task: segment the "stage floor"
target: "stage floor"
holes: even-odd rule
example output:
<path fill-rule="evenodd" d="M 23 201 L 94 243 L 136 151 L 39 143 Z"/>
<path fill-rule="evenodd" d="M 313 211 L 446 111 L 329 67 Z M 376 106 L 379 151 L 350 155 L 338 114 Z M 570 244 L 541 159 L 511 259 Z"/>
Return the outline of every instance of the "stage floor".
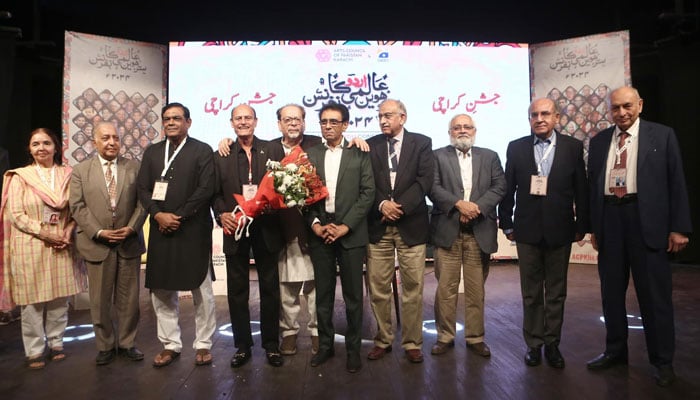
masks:
<path fill-rule="evenodd" d="M 431 356 L 430 349 L 436 340 L 432 318 L 436 282 L 431 264 L 426 267 L 423 309 L 425 322 L 423 350 L 426 360 L 421 364 L 409 364 L 400 347 L 400 331 L 396 336 L 393 352 L 379 361 L 367 361 L 366 356 L 377 328 L 365 295 L 362 355 L 363 369 L 357 374 L 346 373 L 343 337 L 336 335 L 335 358 L 317 368 L 310 367 L 310 341 L 308 331 L 300 332 L 297 355 L 286 357 L 284 367 L 274 368 L 268 365 L 256 334 L 252 360 L 241 369 L 230 369 L 229 362 L 235 350 L 231 335 L 226 297 L 216 295 L 218 330 L 213 339 L 213 365 L 196 367 L 191 346 L 194 328 L 191 298 L 181 299 L 181 321 L 185 346 L 181 357 L 168 367 L 157 370 L 151 366 L 152 359 L 162 348 L 156 336 L 155 320 L 147 290 L 141 292 L 141 317 L 137 346 L 147 355 L 143 362 L 131 362 L 121 358 L 106 366 L 96 367 L 94 361 L 96 354 L 88 310 L 70 310 L 67 337 L 76 339 L 65 344 L 66 361 L 49 363 L 44 370 L 30 371 L 25 367 L 19 321 L 0 327 L 0 399 L 394 399 L 700 399 L 700 370 L 697 363 L 700 356 L 700 289 L 700 267 L 675 266 L 673 275 L 676 330 L 676 357 L 674 365 L 678 379 L 669 389 L 656 387 L 647 357 L 637 302 L 631 282 L 628 297 L 628 311 L 630 315 L 629 364 L 603 372 L 589 372 L 584 364 L 603 350 L 605 332 L 601 319 L 600 288 L 595 265 L 571 264 L 569 271 L 569 286 L 561 348 L 567 367 L 561 371 L 544 364 L 528 368 L 523 361 L 525 350 L 521 329 L 522 312 L 517 264 L 508 261 L 492 264 L 486 287 L 486 340 L 492 351 L 491 359 L 484 359 L 467 351 L 462 340 L 448 354 Z M 335 326 L 341 336 L 345 329 L 344 308 L 339 286 L 336 292 Z M 257 321 L 259 314 L 258 283 L 251 282 L 251 317 Z M 460 294 L 458 321 L 463 322 L 463 302 Z M 251 269 L 251 279 L 255 279 L 255 271 Z"/>

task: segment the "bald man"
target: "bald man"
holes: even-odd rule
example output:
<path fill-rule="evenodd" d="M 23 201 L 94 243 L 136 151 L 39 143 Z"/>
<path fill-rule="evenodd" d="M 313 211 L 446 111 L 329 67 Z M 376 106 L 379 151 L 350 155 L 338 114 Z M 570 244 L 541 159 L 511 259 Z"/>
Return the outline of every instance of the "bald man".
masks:
<path fill-rule="evenodd" d="M 692 229 L 687 192 L 679 146 L 673 128 L 640 119 L 644 101 L 633 87 L 621 87 L 610 94 L 610 107 L 615 125 L 597 134 L 590 143 L 588 168 L 591 200 L 592 243 L 599 252 L 598 264 L 606 329 L 606 344 L 604 352 L 586 364 L 589 370 L 599 370 L 627 363 L 628 357 L 625 298 L 631 271 L 642 316 L 649 360 L 656 369 L 655 376 L 658 386 L 669 386 L 675 379 L 672 363 L 674 352 L 674 327 L 671 273 L 668 256 L 685 248 Z"/>

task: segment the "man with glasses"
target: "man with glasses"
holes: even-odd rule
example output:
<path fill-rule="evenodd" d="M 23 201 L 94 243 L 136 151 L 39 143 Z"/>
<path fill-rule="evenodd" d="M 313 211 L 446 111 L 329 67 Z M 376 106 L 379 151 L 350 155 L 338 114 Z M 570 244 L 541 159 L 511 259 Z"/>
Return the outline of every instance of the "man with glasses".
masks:
<path fill-rule="evenodd" d="M 547 363 L 554 368 L 564 368 L 565 362 L 559 350 L 567 289 L 567 274 L 572 241 L 580 241 L 589 230 L 588 189 L 581 141 L 554 131 L 559 114 L 553 101 L 547 98 L 534 100 L 529 107 L 529 120 L 532 134 L 508 143 L 505 172 L 508 191 L 499 206 L 499 224 L 508 239 L 516 242 L 523 300 L 523 335 L 528 348 L 524 358 L 526 365 L 535 367 L 541 363 L 543 344 Z"/>
<path fill-rule="evenodd" d="M 361 369 L 360 355 L 362 319 L 362 281 L 363 263 L 368 242 L 367 215 L 374 199 L 374 182 L 369 154 L 355 148 L 346 148 L 343 133 L 349 126 L 349 111 L 344 104 L 330 103 L 323 106 L 319 112 L 320 124 L 325 143 L 309 149 L 309 159 L 316 167 L 319 175 L 330 193 L 327 198 L 312 205 L 307 215 L 307 220 L 312 232 L 309 239 L 309 246 L 314 269 L 317 294 L 318 329 L 320 341 L 319 351 L 311 360 L 312 368 L 321 365 L 334 355 L 334 332 L 333 322 L 336 276 L 340 276 L 347 323 L 345 342 L 347 356 L 346 365 L 348 372 L 355 373 Z"/>
<path fill-rule="evenodd" d="M 309 316 L 307 327 L 311 335 L 312 354 L 317 354 L 319 347 L 316 308 L 316 293 L 314 281 L 314 272 L 308 248 L 308 230 L 304 217 L 297 209 L 284 209 L 279 211 L 279 215 L 283 237 L 286 244 L 279 255 L 278 263 L 280 286 L 281 307 L 280 314 L 280 331 L 282 338 L 280 349 L 281 355 L 294 355 L 297 351 L 297 338 L 300 327 L 298 319 L 301 309 L 301 296 L 305 298 Z M 271 156 L 278 160 L 291 152 L 296 146 L 300 146 L 305 151 L 321 143 L 321 137 L 304 134 L 305 128 L 305 110 L 302 106 L 295 104 L 289 104 L 277 109 L 278 127 L 283 137 L 270 141 L 269 145 Z"/>
<path fill-rule="evenodd" d="M 311 335 L 312 354 L 317 354 L 319 347 L 316 308 L 316 296 L 313 267 L 308 252 L 308 228 L 301 214 L 295 209 L 279 210 L 279 214 L 285 245 L 279 255 L 278 266 L 279 270 L 281 306 L 280 315 L 280 331 L 282 338 L 280 349 L 281 355 L 294 355 L 297 351 L 297 339 L 300 328 L 298 317 L 301 310 L 300 297 L 305 296 L 309 317 L 307 327 Z M 283 136 L 272 140 L 268 143 L 270 160 L 279 161 L 295 147 L 300 145 L 304 151 L 323 142 L 319 136 L 305 134 L 305 109 L 299 104 L 287 104 L 276 111 L 278 126 Z M 218 143 L 219 153 L 223 157 L 228 156 L 233 139 L 225 138 Z M 347 146 L 355 146 L 366 152 L 370 149 L 364 140 L 356 137 Z"/>
<path fill-rule="evenodd" d="M 464 333 L 467 348 L 479 356 L 490 357 L 491 352 L 484 339 L 485 332 L 484 315 L 484 285 L 488 275 L 490 255 L 498 249 L 497 236 L 496 207 L 505 194 L 506 181 L 499 157 L 493 150 L 473 146 L 477 130 L 474 122 L 469 115 L 459 114 L 451 119 L 449 126 L 450 145 L 434 151 L 435 163 L 435 177 L 430 196 L 433 203 L 431 215 L 431 241 L 435 246 L 435 273 L 438 283 L 435 298 L 435 317 L 438 334 L 437 341 L 430 351 L 434 355 L 444 354 L 455 344 L 458 289 L 461 271 L 464 277 L 465 325 Z"/>
<path fill-rule="evenodd" d="M 250 251 L 252 247 L 259 283 L 261 345 L 265 350 L 268 363 L 275 367 L 283 366 L 283 360 L 279 350 L 279 334 L 280 298 L 279 277 L 277 265 L 278 255 L 283 246 L 277 213 L 269 213 L 258 216 L 249 228 L 250 236 L 245 236 L 236 241 L 233 235 L 237 227 L 237 222 L 231 213 L 237 204 L 232 194 L 241 194 L 247 199 L 253 198 L 266 171 L 266 163 L 270 156 L 269 143 L 258 138 L 254 135 L 257 124 L 257 117 L 254 109 L 245 103 L 233 108 L 231 115 L 231 125 L 238 139 L 230 145 L 230 157 L 225 157 L 215 154 L 214 159 L 216 182 L 212 208 L 217 221 L 229 234 L 223 234 L 223 249 L 226 259 L 228 302 L 234 341 L 237 351 L 232 358 L 230 364 L 232 368 L 238 368 L 246 364 L 252 356 L 253 337 L 251 333 L 249 300 Z"/>
<path fill-rule="evenodd" d="M 397 100 L 389 99 L 380 104 L 378 119 L 382 133 L 369 139 L 370 153 L 376 188 L 374 203 L 368 217 L 370 242 L 367 255 L 367 271 L 369 279 L 371 305 L 378 327 L 373 349 L 368 354 L 368 360 L 378 360 L 391 351 L 394 338 L 391 313 L 392 283 L 395 272 L 395 258 L 397 253 L 402 286 L 401 318 L 402 346 L 409 361 L 413 363 L 421 363 L 423 359 L 422 349 L 422 300 L 426 251 L 429 228 L 428 209 L 425 196 L 430 192 L 434 177 L 434 164 L 430 138 L 421 134 L 409 132 L 403 128 L 408 115 L 404 104 Z"/>

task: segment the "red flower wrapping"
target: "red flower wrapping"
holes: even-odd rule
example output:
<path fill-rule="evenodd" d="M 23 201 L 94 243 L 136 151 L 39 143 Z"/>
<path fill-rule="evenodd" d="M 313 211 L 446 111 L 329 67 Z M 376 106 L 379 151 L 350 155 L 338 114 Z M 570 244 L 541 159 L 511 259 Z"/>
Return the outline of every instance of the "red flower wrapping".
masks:
<path fill-rule="evenodd" d="M 262 214 L 265 209 L 282 209 L 289 208 L 285 202 L 284 194 L 278 192 L 275 186 L 274 171 L 268 171 L 260 182 L 255 196 L 248 201 L 240 194 L 232 194 L 239 205 L 232 211 L 238 225 L 236 232 L 231 232 L 224 228 L 224 232 L 229 235 L 235 235 L 237 241 L 243 235 L 244 227 L 248 236 L 247 229 L 254 218 Z M 313 204 L 327 197 L 329 192 L 323 184 L 314 167 L 309 160 L 307 154 L 297 145 L 290 153 L 281 160 L 280 165 L 284 167 L 291 163 L 295 164 L 298 168 L 296 173 L 304 178 L 304 186 L 306 193 L 304 201 L 305 206 Z"/>

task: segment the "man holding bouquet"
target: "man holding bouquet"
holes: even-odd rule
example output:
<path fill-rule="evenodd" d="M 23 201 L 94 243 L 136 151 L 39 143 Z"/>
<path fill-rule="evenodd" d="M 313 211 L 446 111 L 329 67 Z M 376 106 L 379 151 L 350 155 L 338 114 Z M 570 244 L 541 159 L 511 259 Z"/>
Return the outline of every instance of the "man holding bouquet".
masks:
<path fill-rule="evenodd" d="M 277 267 L 278 255 L 284 244 L 280 233 L 278 216 L 274 213 L 264 214 L 255 218 L 255 222 L 249 226 L 249 235 L 236 240 L 233 235 L 239 225 L 247 222 L 234 218 L 232 213 L 237 203 L 232 194 L 240 194 L 247 200 L 254 197 L 258 189 L 258 185 L 266 173 L 266 163 L 269 157 L 269 143 L 259 139 L 254 135 L 257 119 L 254 109 L 243 103 L 233 109 L 231 115 L 231 124 L 237 136 L 237 140 L 230 145 L 230 156 L 224 158 L 218 154 L 214 155 L 216 190 L 212 207 L 217 221 L 224 229 L 223 250 L 226 257 L 228 300 L 230 317 L 235 345 L 238 349 L 231 360 L 230 367 L 237 368 L 247 363 L 251 357 L 253 342 L 250 324 L 249 295 L 249 255 L 252 248 L 258 275 L 260 298 L 261 341 L 269 364 L 276 367 L 282 366 L 283 360 L 279 351 L 279 327 L 280 303 L 279 276 Z"/>
<path fill-rule="evenodd" d="M 320 109 L 320 126 L 326 143 L 315 146 L 308 151 L 308 156 L 328 190 L 328 197 L 310 207 L 307 217 L 313 233 L 309 239 L 309 243 L 316 284 L 316 303 L 319 339 L 319 351 L 311 360 L 312 368 L 321 365 L 334 355 L 334 330 L 332 318 L 334 307 L 337 264 L 339 268 L 343 297 L 346 308 L 347 330 L 345 337 L 347 357 L 346 367 L 351 374 L 361 369 L 360 353 L 362 317 L 362 276 L 363 262 L 368 242 L 367 215 L 374 200 L 374 180 L 369 154 L 356 148 L 346 148 L 343 133 L 349 125 L 349 111 L 345 105 L 330 102 Z"/>

